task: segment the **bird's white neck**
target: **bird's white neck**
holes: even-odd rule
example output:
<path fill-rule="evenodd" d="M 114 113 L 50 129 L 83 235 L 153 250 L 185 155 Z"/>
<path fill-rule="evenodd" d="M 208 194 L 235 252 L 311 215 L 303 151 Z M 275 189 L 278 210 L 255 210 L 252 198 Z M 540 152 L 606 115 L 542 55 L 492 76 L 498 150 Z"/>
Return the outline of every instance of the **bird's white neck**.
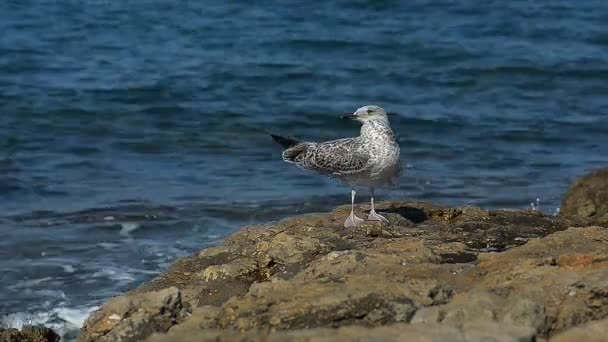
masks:
<path fill-rule="evenodd" d="M 364 122 L 361 128 L 360 136 L 363 138 L 374 138 L 380 136 L 388 136 L 391 140 L 394 139 L 394 136 L 388 120 L 377 119 Z"/>

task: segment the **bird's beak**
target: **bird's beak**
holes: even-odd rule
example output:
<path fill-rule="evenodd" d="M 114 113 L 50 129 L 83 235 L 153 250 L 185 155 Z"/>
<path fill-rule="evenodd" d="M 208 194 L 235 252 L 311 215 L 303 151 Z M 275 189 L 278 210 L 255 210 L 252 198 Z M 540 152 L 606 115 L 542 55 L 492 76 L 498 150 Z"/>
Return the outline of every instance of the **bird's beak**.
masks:
<path fill-rule="evenodd" d="M 353 120 L 357 117 L 356 116 L 355 114 L 346 114 L 341 116 L 341 119 L 346 119 Z"/>

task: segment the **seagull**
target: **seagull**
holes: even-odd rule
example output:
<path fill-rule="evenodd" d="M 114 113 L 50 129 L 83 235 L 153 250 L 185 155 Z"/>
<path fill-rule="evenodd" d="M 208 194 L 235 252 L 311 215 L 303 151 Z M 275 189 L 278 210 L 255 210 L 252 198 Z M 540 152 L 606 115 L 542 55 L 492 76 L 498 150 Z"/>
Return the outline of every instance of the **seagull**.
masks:
<path fill-rule="evenodd" d="M 375 105 L 367 105 L 358 109 L 352 114 L 342 115 L 342 119 L 354 120 L 363 123 L 358 137 L 346 138 L 324 142 L 307 142 L 272 134 L 272 138 L 286 149 L 282 153 L 282 159 L 303 169 L 315 171 L 323 175 L 330 176 L 351 187 L 351 213 L 344 223 L 344 228 L 356 227 L 364 220 L 354 215 L 354 205 L 356 193 L 355 188 L 365 187 L 369 189 L 371 196 L 371 210 L 367 220 L 389 222 L 386 218 L 380 215 L 375 211 L 374 200 L 374 189 L 393 184 L 400 174 L 400 149 L 389 123 L 387 115 L 384 109 Z"/>

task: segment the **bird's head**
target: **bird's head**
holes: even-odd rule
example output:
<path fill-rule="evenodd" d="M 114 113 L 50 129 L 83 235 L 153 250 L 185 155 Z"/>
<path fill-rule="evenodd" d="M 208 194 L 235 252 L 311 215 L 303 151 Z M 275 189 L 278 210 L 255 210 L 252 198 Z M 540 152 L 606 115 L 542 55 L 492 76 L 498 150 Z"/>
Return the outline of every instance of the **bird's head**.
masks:
<path fill-rule="evenodd" d="M 343 115 L 341 119 L 346 119 L 355 120 L 363 123 L 371 121 L 378 120 L 387 122 L 388 120 L 386 111 L 381 107 L 374 105 L 367 105 L 362 107 L 361 107 L 351 114 Z"/>

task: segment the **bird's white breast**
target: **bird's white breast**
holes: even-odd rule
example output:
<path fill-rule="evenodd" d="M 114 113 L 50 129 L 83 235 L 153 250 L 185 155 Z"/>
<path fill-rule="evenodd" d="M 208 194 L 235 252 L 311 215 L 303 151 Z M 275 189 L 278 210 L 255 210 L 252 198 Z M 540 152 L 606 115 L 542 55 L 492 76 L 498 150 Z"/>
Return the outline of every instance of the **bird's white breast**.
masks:
<path fill-rule="evenodd" d="M 362 127 L 361 138 L 365 147 L 366 152 L 370 157 L 365 175 L 361 175 L 357 182 L 362 185 L 375 186 L 382 186 L 388 184 L 398 176 L 400 171 L 400 148 L 394 137 L 394 135 L 387 123 L 372 123 L 367 123 Z"/>

